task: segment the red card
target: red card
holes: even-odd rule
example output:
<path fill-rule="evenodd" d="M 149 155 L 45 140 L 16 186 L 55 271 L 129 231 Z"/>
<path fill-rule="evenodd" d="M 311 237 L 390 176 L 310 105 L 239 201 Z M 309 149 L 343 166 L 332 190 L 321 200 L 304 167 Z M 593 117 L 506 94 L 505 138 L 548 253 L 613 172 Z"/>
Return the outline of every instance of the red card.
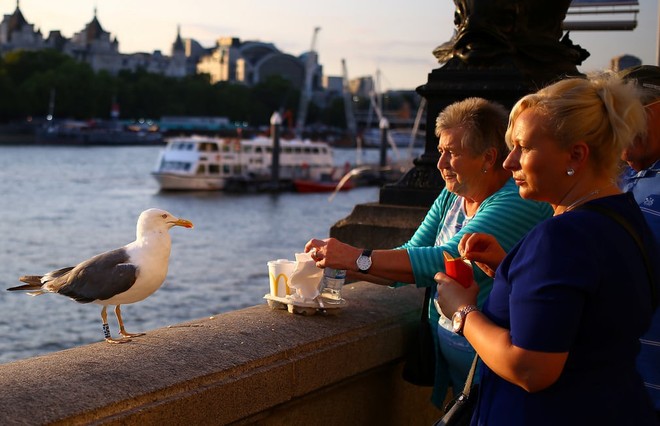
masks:
<path fill-rule="evenodd" d="M 470 261 L 462 258 L 454 258 L 448 253 L 443 251 L 445 270 L 445 274 L 456 280 L 458 283 L 467 288 L 473 280 L 473 269 Z"/>

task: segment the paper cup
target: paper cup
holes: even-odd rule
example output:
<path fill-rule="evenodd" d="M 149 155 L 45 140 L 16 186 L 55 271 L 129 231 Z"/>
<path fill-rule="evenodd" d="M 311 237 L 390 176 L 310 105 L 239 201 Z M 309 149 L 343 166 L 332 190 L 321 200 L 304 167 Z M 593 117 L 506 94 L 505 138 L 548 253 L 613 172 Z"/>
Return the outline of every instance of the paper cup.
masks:
<path fill-rule="evenodd" d="M 464 287 L 469 287 L 469 286 L 473 280 L 473 269 L 470 261 L 459 258 L 454 258 L 446 252 L 443 252 L 446 275 L 454 279 Z"/>
<path fill-rule="evenodd" d="M 285 297 L 291 293 L 289 285 L 290 279 L 295 267 L 295 261 L 284 259 L 278 259 L 267 263 L 268 267 L 270 286 L 270 295 L 276 297 Z"/>

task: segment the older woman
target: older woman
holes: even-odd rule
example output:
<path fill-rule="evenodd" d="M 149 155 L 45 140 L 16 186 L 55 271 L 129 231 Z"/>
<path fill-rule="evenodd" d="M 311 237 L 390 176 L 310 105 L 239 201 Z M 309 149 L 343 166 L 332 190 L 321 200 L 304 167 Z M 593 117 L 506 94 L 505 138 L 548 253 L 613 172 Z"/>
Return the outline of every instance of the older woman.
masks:
<path fill-rule="evenodd" d="M 434 275 L 438 270 L 444 270 L 443 250 L 457 257 L 460 238 L 467 232 L 488 232 L 496 236 L 502 247 L 510 248 L 534 225 L 552 214 L 549 204 L 521 200 L 509 171 L 503 170 L 502 163 L 508 152 L 504 139 L 508 113 L 501 105 L 478 98 L 469 98 L 449 106 L 438 115 L 435 134 L 439 137 L 438 149 L 440 153 L 438 166 L 446 185 L 409 242 L 397 249 L 368 251 L 341 242 L 335 239 L 312 239 L 306 244 L 305 251 L 316 250 L 317 266 L 349 270 L 349 278 L 370 281 L 381 284 L 413 283 L 420 287 L 435 286 Z M 432 328 L 437 329 L 436 342 L 437 363 L 433 402 L 441 408 L 449 385 L 458 390 L 466 380 L 474 352 L 465 339 L 452 333 L 450 321 L 446 317 L 442 318 L 432 304 L 429 311 Z M 479 299 L 482 303 L 490 290 L 492 279 L 478 269 L 474 274 L 481 287 Z"/>
<path fill-rule="evenodd" d="M 655 283 L 650 281 L 640 250 L 632 234 L 638 235 L 650 260 L 658 257 L 651 234 L 637 205 L 629 194 L 622 194 L 615 184 L 621 152 L 644 127 L 644 111 L 633 87 L 611 76 L 601 75 L 586 79 L 566 79 L 521 99 L 512 109 L 506 141 L 512 149 L 503 166 L 510 170 L 523 198 L 546 201 L 554 207 L 554 217 L 539 224 L 505 255 L 494 238 L 480 234 L 465 234 L 459 247 L 463 254 L 496 274 L 491 293 L 481 311 L 474 309 L 479 289 L 474 283 L 465 289 L 441 272 L 437 274 L 439 304 L 444 312 L 454 312 L 455 333 L 466 336 L 486 366 L 482 372 L 478 405 L 471 424 L 506 425 L 567 425 L 602 424 L 657 425 L 649 398 L 634 365 L 640 337 L 650 323 L 653 308 L 652 296 Z"/>

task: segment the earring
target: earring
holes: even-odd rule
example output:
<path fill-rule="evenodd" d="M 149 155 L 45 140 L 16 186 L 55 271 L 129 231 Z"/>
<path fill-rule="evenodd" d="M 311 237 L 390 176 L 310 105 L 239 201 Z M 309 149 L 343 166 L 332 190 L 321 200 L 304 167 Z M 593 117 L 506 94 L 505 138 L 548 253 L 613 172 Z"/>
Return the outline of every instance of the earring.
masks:
<path fill-rule="evenodd" d="M 485 173 L 483 174 L 487 173 L 488 169 L 482 169 L 482 173 Z"/>
<path fill-rule="evenodd" d="M 575 170 L 572 168 L 568 168 L 566 172 L 567 175 L 569 176 L 573 176 L 575 174 Z"/>

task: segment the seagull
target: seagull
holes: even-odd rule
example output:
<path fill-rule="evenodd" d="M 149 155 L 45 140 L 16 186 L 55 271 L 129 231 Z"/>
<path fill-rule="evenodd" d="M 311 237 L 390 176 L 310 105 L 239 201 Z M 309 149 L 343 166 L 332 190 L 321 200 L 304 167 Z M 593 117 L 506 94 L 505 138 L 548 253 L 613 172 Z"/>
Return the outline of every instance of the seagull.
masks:
<path fill-rule="evenodd" d="M 171 240 L 168 230 L 175 226 L 193 228 L 192 222 L 175 216 L 164 210 L 152 208 L 142 212 L 137 220 L 136 240 L 122 247 L 99 254 L 72 267 L 67 267 L 49 272 L 44 275 L 28 275 L 18 278 L 24 285 L 6 289 L 12 291 L 23 290 L 32 296 L 48 293 L 57 293 L 68 297 L 80 303 L 95 303 L 103 306 L 101 313 L 105 340 L 110 343 L 122 343 L 145 333 L 130 334 L 125 330 L 121 315 L 120 305 L 138 302 L 153 294 L 163 283 L 167 274 L 171 245 Z M 107 306 L 115 306 L 115 313 L 120 329 L 121 339 L 112 339 L 107 320 Z"/>

